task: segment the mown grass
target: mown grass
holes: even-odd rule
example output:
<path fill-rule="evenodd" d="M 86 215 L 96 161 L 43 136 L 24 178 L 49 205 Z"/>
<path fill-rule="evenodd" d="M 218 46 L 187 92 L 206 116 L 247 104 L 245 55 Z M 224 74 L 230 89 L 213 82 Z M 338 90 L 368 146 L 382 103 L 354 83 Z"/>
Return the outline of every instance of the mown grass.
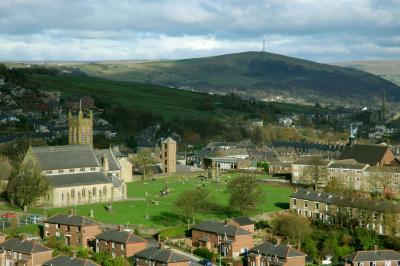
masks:
<path fill-rule="evenodd" d="M 226 182 L 234 176 L 227 175 L 218 183 L 214 183 L 208 180 L 202 181 L 199 179 L 173 178 L 168 180 L 168 186 L 171 192 L 166 196 L 160 196 L 159 192 L 162 190 L 165 184 L 164 180 L 160 180 L 128 183 L 128 196 L 132 199 L 125 201 L 112 203 L 113 212 L 109 213 L 104 204 L 93 204 L 77 206 L 76 209 L 78 215 L 82 215 L 89 216 L 92 209 L 94 211 L 94 219 L 102 222 L 112 224 L 122 224 L 132 226 L 155 228 L 159 229 L 186 225 L 186 221 L 181 218 L 178 211 L 173 203 L 184 190 L 193 189 L 200 186 L 204 187 L 210 191 L 212 196 L 212 201 L 218 205 L 219 207 L 207 213 L 197 215 L 194 220 L 198 221 L 209 219 L 223 219 L 232 215 L 237 215 L 237 213 L 231 213 L 228 205 L 229 195 L 226 190 Z M 250 214 L 256 214 L 280 210 L 288 207 L 289 197 L 291 192 L 290 188 L 283 186 L 260 183 L 259 184 L 265 194 L 265 199 L 260 204 L 259 209 Z M 48 210 L 48 215 L 53 215 L 59 213 L 67 213 L 68 208 L 57 208 Z"/>

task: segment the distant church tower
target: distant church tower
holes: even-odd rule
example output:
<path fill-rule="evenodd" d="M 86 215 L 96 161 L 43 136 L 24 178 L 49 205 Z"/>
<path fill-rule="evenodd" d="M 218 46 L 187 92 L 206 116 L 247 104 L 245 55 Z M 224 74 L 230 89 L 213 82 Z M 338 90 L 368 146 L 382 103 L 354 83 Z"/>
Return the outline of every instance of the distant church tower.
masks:
<path fill-rule="evenodd" d="M 166 139 L 161 141 L 161 152 L 160 159 L 162 160 L 163 168 L 163 172 L 166 173 L 175 173 L 176 171 L 176 149 L 177 151 L 176 145 L 177 147 L 176 141 L 169 137 Z"/>
<path fill-rule="evenodd" d="M 84 118 L 83 113 L 81 107 L 80 109 L 77 117 L 72 116 L 71 110 L 68 115 L 69 135 L 69 145 L 84 144 L 88 144 L 93 145 L 93 115 L 92 111 L 90 111 L 89 116 L 90 117 Z"/>

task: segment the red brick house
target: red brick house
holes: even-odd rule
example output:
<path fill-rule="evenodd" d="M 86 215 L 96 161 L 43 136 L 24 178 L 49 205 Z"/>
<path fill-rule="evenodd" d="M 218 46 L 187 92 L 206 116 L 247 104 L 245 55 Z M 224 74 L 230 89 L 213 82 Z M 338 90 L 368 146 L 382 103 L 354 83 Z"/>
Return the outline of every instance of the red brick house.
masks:
<path fill-rule="evenodd" d="M 106 252 L 110 253 L 113 257 L 118 256 L 123 256 L 127 258 L 131 257 L 138 252 L 147 248 L 148 244 L 147 240 L 132 233 L 123 230 L 121 225 L 117 230 L 113 229 L 107 230 L 96 236 L 96 252 Z"/>
<path fill-rule="evenodd" d="M 43 266 L 100 266 L 100 265 L 94 262 L 87 259 L 80 258 L 76 257 L 71 257 L 64 255 L 59 255 L 55 257 L 44 263 Z"/>
<path fill-rule="evenodd" d="M 44 221 L 44 237 L 64 237 L 66 245 L 75 246 L 87 246 L 89 240 L 93 240 L 101 231 L 99 225 L 94 221 L 86 217 L 82 216 L 68 215 L 64 215 L 60 214 L 52 217 Z"/>
<path fill-rule="evenodd" d="M 21 239 L 11 238 L 6 241 L 0 245 L 0 247 L 3 251 L 1 259 L 0 265 L 15 266 L 37 266 L 41 265 L 45 262 L 52 258 L 52 249 L 48 248 L 34 241 L 20 240 Z"/>
<path fill-rule="evenodd" d="M 249 250 L 247 258 L 249 266 L 304 266 L 305 262 L 306 254 L 303 253 L 295 249 L 290 246 L 284 245 L 275 245 L 270 242 L 265 242 Z"/>
<path fill-rule="evenodd" d="M 196 225 L 192 229 L 192 245 L 196 247 L 206 248 L 213 252 L 220 252 L 222 256 L 233 257 L 238 257 L 239 255 L 244 253 L 253 247 L 253 239 L 252 234 L 248 231 L 238 226 L 226 223 L 222 223 L 211 221 L 206 221 Z"/>
<path fill-rule="evenodd" d="M 188 266 L 192 263 L 191 259 L 187 257 L 177 253 L 170 249 L 161 249 L 157 247 L 152 246 L 143 250 L 139 252 L 134 255 L 133 264 L 137 266 Z"/>
<path fill-rule="evenodd" d="M 254 228 L 254 223 L 249 217 L 241 216 L 239 217 L 235 217 L 233 218 L 228 220 L 228 223 L 232 225 L 240 227 L 250 232 L 250 233 L 254 233 L 255 229 Z"/>

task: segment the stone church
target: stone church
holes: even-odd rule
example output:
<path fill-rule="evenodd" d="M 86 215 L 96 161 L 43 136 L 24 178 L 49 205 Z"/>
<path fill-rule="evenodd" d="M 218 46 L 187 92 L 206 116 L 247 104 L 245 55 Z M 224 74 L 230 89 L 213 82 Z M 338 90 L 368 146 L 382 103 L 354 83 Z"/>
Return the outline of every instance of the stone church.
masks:
<path fill-rule="evenodd" d="M 51 187 L 47 194 L 40 198 L 37 204 L 52 206 L 69 206 L 77 204 L 83 204 L 99 202 L 107 202 L 111 200 L 122 200 L 126 199 L 127 191 L 125 182 L 130 181 L 132 174 L 132 165 L 125 163 L 119 163 L 125 160 L 112 149 L 93 149 L 93 117 L 90 112 L 89 118 L 83 118 L 83 112 L 80 110 L 77 117 L 73 117 L 71 113 L 69 115 L 69 145 L 57 146 L 31 147 L 30 146 L 22 163 L 38 167 L 43 175 L 49 183 Z"/>

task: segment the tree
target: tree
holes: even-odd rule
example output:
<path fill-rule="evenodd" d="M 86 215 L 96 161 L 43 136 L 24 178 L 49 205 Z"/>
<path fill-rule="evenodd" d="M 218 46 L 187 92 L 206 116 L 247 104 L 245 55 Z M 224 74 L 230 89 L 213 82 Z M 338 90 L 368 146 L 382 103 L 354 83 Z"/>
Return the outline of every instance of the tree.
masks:
<path fill-rule="evenodd" d="M 208 210 L 210 204 L 210 200 L 211 192 L 203 188 L 197 188 L 199 189 L 187 190 L 182 192 L 178 197 L 174 204 L 180 214 L 187 220 L 188 224 L 188 228 L 189 230 L 190 221 L 191 219 L 193 224 L 195 215 L 199 212 Z"/>
<path fill-rule="evenodd" d="M 385 213 L 384 216 L 385 232 L 387 229 L 387 232 L 391 235 L 389 236 L 396 237 L 400 232 L 400 220 L 397 214 L 395 213 Z"/>
<path fill-rule="evenodd" d="M 42 175 L 40 171 L 37 167 L 32 167 L 29 165 L 21 165 L 18 170 L 18 171 L 13 173 L 7 185 L 7 190 L 6 190 L 8 198 L 12 201 L 17 205 L 21 207 L 28 207 L 34 203 L 39 197 L 44 195 L 48 191 L 49 187 L 49 183 L 47 181 Z"/>
<path fill-rule="evenodd" d="M 313 157 L 310 161 L 309 165 L 304 169 L 304 173 L 305 179 L 302 181 L 311 184 L 312 184 L 315 191 L 317 190 L 317 186 L 323 182 L 326 178 L 328 174 L 328 172 L 324 162 L 321 158 L 317 157 Z"/>
<path fill-rule="evenodd" d="M 291 243 L 295 243 L 296 246 L 300 249 L 302 241 L 306 239 L 310 235 L 312 231 L 309 220 L 307 218 L 303 217 L 297 215 L 292 213 L 292 214 L 281 215 L 274 219 L 272 225 L 274 230 L 276 234 L 283 236 Z"/>
<path fill-rule="evenodd" d="M 140 149 L 136 155 L 131 159 L 131 161 L 135 168 L 142 169 L 143 173 L 142 176 L 142 180 L 144 180 L 146 175 L 146 168 L 156 163 L 156 161 L 152 153 L 151 149 L 147 148 L 142 148 L 144 149 Z"/>
<path fill-rule="evenodd" d="M 239 210 L 240 214 L 244 214 L 251 210 L 257 209 L 258 205 L 262 199 L 263 193 L 260 187 L 256 183 L 256 179 L 251 175 L 241 175 L 230 181 L 227 186 L 227 189 L 230 195 L 229 201 L 230 207 L 234 210 Z"/>

